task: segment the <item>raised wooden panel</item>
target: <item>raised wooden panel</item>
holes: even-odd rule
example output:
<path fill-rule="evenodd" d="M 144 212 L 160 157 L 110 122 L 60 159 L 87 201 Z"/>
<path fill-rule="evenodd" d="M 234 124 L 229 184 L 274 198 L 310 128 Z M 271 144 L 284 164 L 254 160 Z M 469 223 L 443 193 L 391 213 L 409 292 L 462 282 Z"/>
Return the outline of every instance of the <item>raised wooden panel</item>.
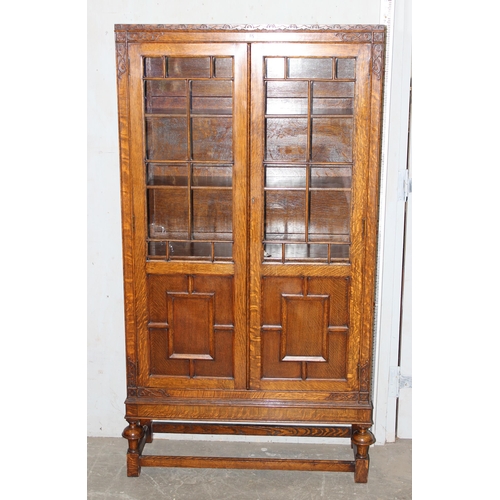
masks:
<path fill-rule="evenodd" d="M 282 318 L 281 357 L 283 361 L 326 361 L 328 344 L 327 334 L 329 311 L 329 296 L 303 296 L 282 294 Z"/>
<path fill-rule="evenodd" d="M 349 300 L 350 277 L 308 277 L 262 277 L 261 368 L 261 376 L 263 380 L 280 379 L 286 388 L 286 380 L 319 381 L 346 381 L 348 376 Z"/>
<path fill-rule="evenodd" d="M 281 300 L 283 294 L 301 294 L 302 290 L 303 282 L 302 278 L 296 277 L 263 277 L 261 281 L 262 287 L 262 325 L 270 325 L 281 326 L 282 317 L 281 308 L 282 304 Z"/>
<path fill-rule="evenodd" d="M 308 290 L 311 295 L 326 295 L 330 297 L 329 306 L 329 326 L 345 327 L 349 326 L 349 300 L 351 281 L 350 277 L 340 277 L 332 278 L 312 277 L 308 279 Z"/>
<path fill-rule="evenodd" d="M 298 361 L 292 361 L 282 362 L 281 343 L 281 330 L 274 330 L 266 329 L 262 334 L 262 342 L 261 357 L 262 363 L 261 376 L 265 379 L 291 379 L 300 380 L 302 364 Z"/>
<path fill-rule="evenodd" d="M 167 292 L 167 304 L 169 331 L 169 357 L 173 359 L 213 359 L 214 351 L 214 333 L 213 329 L 214 321 L 213 295 L 175 293 Z"/>
<path fill-rule="evenodd" d="M 150 375 L 173 376 L 179 376 L 190 377 L 190 359 L 171 359 L 168 350 L 168 345 L 169 341 L 167 328 L 149 328 L 149 335 L 150 363 Z"/>
<path fill-rule="evenodd" d="M 347 376 L 347 331 L 329 331 L 327 344 L 328 350 L 327 356 L 328 362 L 324 363 L 307 363 L 307 375 L 308 379 L 345 379 Z"/>
<path fill-rule="evenodd" d="M 234 319 L 233 296 L 233 278 L 229 276 L 177 275 L 149 275 L 148 280 L 149 328 L 149 344 L 150 374 L 154 376 L 224 378 L 232 378 L 234 371 Z"/>

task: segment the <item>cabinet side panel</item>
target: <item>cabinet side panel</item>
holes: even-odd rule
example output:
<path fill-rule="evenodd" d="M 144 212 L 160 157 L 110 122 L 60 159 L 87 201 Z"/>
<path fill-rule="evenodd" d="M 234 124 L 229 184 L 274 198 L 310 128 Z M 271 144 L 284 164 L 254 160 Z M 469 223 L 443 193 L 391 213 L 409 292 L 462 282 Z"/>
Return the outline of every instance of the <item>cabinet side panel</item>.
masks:
<path fill-rule="evenodd" d="M 377 251 L 377 240 L 379 216 L 380 153 L 382 110 L 383 72 L 385 57 L 385 47 L 383 43 L 372 44 L 371 63 L 371 112 L 370 135 L 369 172 L 368 177 L 365 251 L 363 314 L 363 320 L 360 350 L 360 401 L 368 401 L 371 388 L 372 358 L 373 348 L 374 310 L 375 282 Z M 377 39 L 382 43 L 384 38 L 383 34 L 378 34 Z"/>
<path fill-rule="evenodd" d="M 135 321 L 134 273 L 133 266 L 133 245 L 132 182 L 130 172 L 130 134 L 129 111 L 128 64 L 128 48 L 122 33 L 116 33 L 116 57 L 119 136 L 120 166 L 121 200 L 122 241 L 124 288 L 125 323 L 126 337 L 127 375 L 127 385 L 129 389 L 137 385 L 137 356 L 135 332 L 136 328 Z"/>

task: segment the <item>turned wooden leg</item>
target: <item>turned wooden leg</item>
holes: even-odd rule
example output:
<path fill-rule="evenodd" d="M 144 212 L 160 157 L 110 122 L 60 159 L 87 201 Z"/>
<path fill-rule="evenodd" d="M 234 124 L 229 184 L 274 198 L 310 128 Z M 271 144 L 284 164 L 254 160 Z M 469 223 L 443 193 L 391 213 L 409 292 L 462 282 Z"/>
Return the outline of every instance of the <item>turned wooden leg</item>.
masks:
<path fill-rule="evenodd" d="M 138 477 L 141 469 L 139 459 L 141 448 L 141 440 L 145 434 L 142 425 L 137 421 L 128 421 L 129 425 L 123 430 L 122 436 L 128 440 L 129 447 L 127 453 L 127 477 Z"/>
<path fill-rule="evenodd" d="M 351 441 L 355 456 L 355 467 L 354 478 L 356 483 L 366 483 L 368 479 L 369 463 L 369 453 L 368 455 L 369 446 L 375 443 L 375 436 L 368 430 L 369 426 L 357 425 L 352 425 L 352 436 Z"/>

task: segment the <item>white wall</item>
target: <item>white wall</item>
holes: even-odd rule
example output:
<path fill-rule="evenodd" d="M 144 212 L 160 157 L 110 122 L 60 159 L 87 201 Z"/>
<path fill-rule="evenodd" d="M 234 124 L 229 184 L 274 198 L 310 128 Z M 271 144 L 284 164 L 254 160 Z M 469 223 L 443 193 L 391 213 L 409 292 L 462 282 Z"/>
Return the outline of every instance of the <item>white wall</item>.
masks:
<path fill-rule="evenodd" d="M 88 404 L 87 432 L 89 436 L 119 436 L 126 424 L 123 418 L 126 393 L 120 217 L 118 140 L 114 44 L 114 24 L 127 23 L 172 24 L 178 23 L 201 24 L 245 23 L 254 24 L 380 24 L 380 0 L 340 0 L 336 1 L 314 0 L 273 0 L 248 2 L 231 0 L 170 0 L 166 1 L 148 0 L 88 0 L 88 39 L 87 43 L 88 97 L 88 183 L 87 187 L 88 205 L 88 370 L 87 377 Z"/>

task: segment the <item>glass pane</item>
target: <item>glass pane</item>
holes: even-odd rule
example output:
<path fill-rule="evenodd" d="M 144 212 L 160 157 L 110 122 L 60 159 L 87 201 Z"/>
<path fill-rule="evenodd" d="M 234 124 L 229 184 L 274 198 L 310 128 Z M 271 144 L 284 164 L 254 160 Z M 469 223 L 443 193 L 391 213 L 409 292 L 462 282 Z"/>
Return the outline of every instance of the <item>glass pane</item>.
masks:
<path fill-rule="evenodd" d="M 214 258 L 217 260 L 231 260 L 232 258 L 232 243 L 214 243 Z"/>
<path fill-rule="evenodd" d="M 349 260 L 350 249 L 350 245 L 330 245 L 331 259 L 331 261 L 338 260 Z"/>
<path fill-rule="evenodd" d="M 219 81 L 215 80 L 207 81 L 201 80 L 203 81 L 193 81 L 191 88 L 193 96 L 210 97 L 208 96 L 221 97 L 232 97 L 232 81 Z"/>
<path fill-rule="evenodd" d="M 148 188 L 149 237 L 154 238 L 180 238 L 184 239 L 188 238 L 188 223 L 189 215 L 188 190 L 185 188 L 178 188 L 160 189 Z"/>
<path fill-rule="evenodd" d="M 325 79 L 329 79 L 333 78 L 333 58 L 288 58 L 288 78 L 301 78 L 314 79 L 318 78 Z"/>
<path fill-rule="evenodd" d="M 230 166 L 195 165 L 197 166 L 193 166 L 193 174 L 192 185 L 202 187 L 232 187 L 232 167 Z"/>
<path fill-rule="evenodd" d="M 277 167 L 267 166 L 265 170 L 265 187 L 288 188 L 306 188 L 306 167 L 301 167 L 289 166 Z"/>
<path fill-rule="evenodd" d="M 232 161 L 232 119 L 229 117 L 193 117 L 192 122 L 193 159 L 197 160 Z"/>
<path fill-rule="evenodd" d="M 340 98 L 313 98 L 313 109 L 312 113 L 318 115 L 333 115 L 337 114 L 348 115 L 353 115 L 353 98 L 347 98 L 344 99 Z"/>
<path fill-rule="evenodd" d="M 179 117 L 151 117 L 146 119 L 146 154 L 148 159 L 153 160 L 187 160 L 187 124 L 186 119 Z"/>
<path fill-rule="evenodd" d="M 306 81 L 270 81 L 266 83 L 266 93 L 267 97 L 272 98 L 308 98 L 308 85 Z"/>
<path fill-rule="evenodd" d="M 313 96 L 319 98 L 343 98 L 354 97 L 354 82 L 313 82 L 312 86 L 313 90 Z"/>
<path fill-rule="evenodd" d="M 192 196 L 193 200 L 193 237 L 197 239 L 232 239 L 232 190 L 202 189 L 193 190 Z"/>
<path fill-rule="evenodd" d="M 145 107 L 146 113 L 182 114 L 186 114 L 186 105 L 187 101 L 186 94 L 186 82 L 182 81 L 154 80 L 145 80 Z"/>
<path fill-rule="evenodd" d="M 155 58 L 146 57 L 144 60 L 144 77 L 164 77 L 164 70 L 163 61 L 164 61 L 163 57 L 153 57 Z"/>
<path fill-rule="evenodd" d="M 267 191 L 265 194 L 265 238 L 269 240 L 276 239 L 288 239 L 303 240 L 305 236 L 305 191 Z"/>
<path fill-rule="evenodd" d="M 148 185 L 163 186 L 188 186 L 188 169 L 187 165 L 169 165 L 150 163 L 147 166 L 147 181 Z"/>
<path fill-rule="evenodd" d="M 170 244 L 169 255 L 171 260 L 183 259 L 191 257 L 194 257 L 207 259 L 211 259 L 212 255 L 212 244 L 208 242 L 190 242 L 192 241 L 181 242 L 172 241 Z"/>
<path fill-rule="evenodd" d="M 148 247 L 148 254 L 150 258 L 163 258 L 163 260 L 166 256 L 166 252 L 167 244 L 165 241 L 155 241 L 153 242 L 149 242 Z"/>
<path fill-rule="evenodd" d="M 188 78 L 203 77 L 210 78 L 210 57 L 169 57 L 167 60 L 167 76 L 173 78 Z"/>
<path fill-rule="evenodd" d="M 314 244 L 285 244 L 285 259 L 297 260 L 308 259 L 322 261 L 327 261 L 328 257 L 328 245 Z"/>
<path fill-rule="evenodd" d="M 215 78 L 231 78 L 233 75 L 232 58 L 228 57 L 215 57 Z"/>
<path fill-rule="evenodd" d="M 286 115 L 295 114 L 301 115 L 302 114 L 307 114 L 308 110 L 308 99 L 286 98 L 267 98 L 266 113 L 269 114 L 282 114 Z"/>
<path fill-rule="evenodd" d="M 351 195 L 351 191 L 336 191 L 324 190 L 318 191 L 312 190 L 310 193 L 310 210 L 309 233 L 312 237 L 316 236 L 320 240 L 324 239 L 328 241 L 330 235 L 339 234 L 349 234 L 350 230 L 350 217 Z"/>
<path fill-rule="evenodd" d="M 267 260 L 277 260 L 281 261 L 282 259 L 282 245 L 280 244 L 265 244 L 264 247 L 264 258 Z"/>
<path fill-rule="evenodd" d="M 266 114 L 307 114 L 308 110 L 308 87 L 307 82 L 296 82 L 286 81 L 274 82 L 267 82 L 267 91 Z"/>
<path fill-rule="evenodd" d="M 220 81 L 194 81 L 192 84 L 192 102 L 191 104 L 192 112 L 196 114 L 232 114 L 232 82 Z"/>
<path fill-rule="evenodd" d="M 217 114 L 230 115 L 232 112 L 232 98 L 214 97 L 196 97 L 192 96 L 192 114 Z"/>
<path fill-rule="evenodd" d="M 266 160 L 291 161 L 303 161 L 306 159 L 307 147 L 307 118 L 270 118 L 266 120 Z"/>
<path fill-rule="evenodd" d="M 322 162 L 352 162 L 352 146 L 353 124 L 352 118 L 314 118 L 312 126 L 312 160 Z"/>
<path fill-rule="evenodd" d="M 355 79 L 355 73 L 356 59 L 352 58 L 338 58 L 336 66 L 336 77 L 339 79 Z"/>
<path fill-rule="evenodd" d="M 285 58 L 273 58 L 267 57 L 266 59 L 265 57 L 266 75 L 267 78 L 281 78 L 281 79 L 285 77 Z"/>
<path fill-rule="evenodd" d="M 352 178 L 352 170 L 351 166 L 339 167 L 312 166 L 311 169 L 310 188 L 351 188 Z"/>

